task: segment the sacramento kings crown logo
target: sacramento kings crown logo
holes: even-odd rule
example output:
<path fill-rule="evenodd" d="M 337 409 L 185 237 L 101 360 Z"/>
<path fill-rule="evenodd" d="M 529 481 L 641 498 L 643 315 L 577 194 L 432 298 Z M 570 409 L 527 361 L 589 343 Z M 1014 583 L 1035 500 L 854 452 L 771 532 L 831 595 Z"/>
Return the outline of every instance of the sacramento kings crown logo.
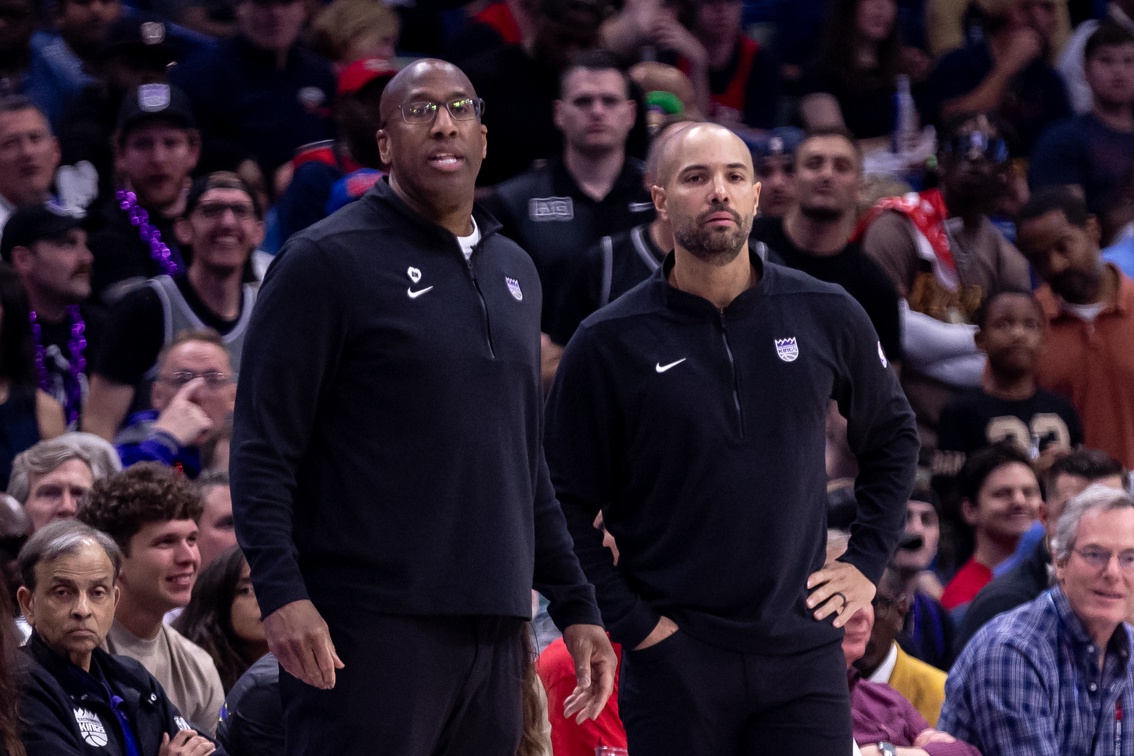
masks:
<path fill-rule="evenodd" d="M 780 359 L 785 362 L 793 362 L 798 358 L 799 352 L 797 342 L 795 337 L 774 340 L 777 354 Z"/>
<path fill-rule="evenodd" d="M 73 712 L 83 740 L 88 744 L 95 747 L 105 747 L 108 743 L 108 738 L 106 730 L 97 715 L 90 711 L 82 708 L 75 708 Z"/>
<path fill-rule="evenodd" d="M 510 277 L 505 277 L 506 284 L 513 297 L 518 301 L 523 301 L 523 294 L 517 279 Z"/>

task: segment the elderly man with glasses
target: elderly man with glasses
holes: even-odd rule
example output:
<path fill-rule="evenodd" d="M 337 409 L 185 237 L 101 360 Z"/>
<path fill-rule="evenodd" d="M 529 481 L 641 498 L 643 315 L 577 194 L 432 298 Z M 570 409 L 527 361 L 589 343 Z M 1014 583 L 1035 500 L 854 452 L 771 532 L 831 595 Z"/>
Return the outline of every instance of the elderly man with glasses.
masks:
<path fill-rule="evenodd" d="M 1051 540 L 1056 585 L 1027 604 L 993 619 L 975 635 L 957 660 L 946 683 L 946 698 L 938 728 L 979 747 L 984 756 L 1004 756 L 1027 753 L 1032 756 L 1078 756 L 1131 753 L 1134 749 L 1134 728 L 1125 718 L 1125 711 L 1134 705 L 1134 671 L 1129 662 L 1134 631 L 1123 622 L 1134 613 L 1134 498 L 1124 491 L 1096 484 L 1069 500 L 1060 516 Z"/>

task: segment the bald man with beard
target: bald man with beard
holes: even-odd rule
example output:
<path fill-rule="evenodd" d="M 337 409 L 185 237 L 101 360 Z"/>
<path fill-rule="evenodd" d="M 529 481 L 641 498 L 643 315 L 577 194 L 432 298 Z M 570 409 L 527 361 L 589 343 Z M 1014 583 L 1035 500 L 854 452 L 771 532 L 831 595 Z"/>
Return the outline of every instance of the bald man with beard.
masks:
<path fill-rule="evenodd" d="M 554 496 L 541 448 L 540 329 L 541 290 L 535 268 L 522 248 L 498 234 L 499 222 L 473 205 L 474 182 L 487 148 L 482 103 L 460 69 L 440 61 L 422 59 L 395 75 L 382 96 L 378 148 L 390 174 L 357 202 L 292 237 L 268 272 L 249 331 L 238 389 L 231 460 L 233 505 L 237 536 L 249 563 L 269 646 L 279 659 L 287 754 L 514 755 L 520 740 L 525 621 L 531 617 L 530 588 L 543 592 L 576 664 L 578 686 L 565 704 L 569 716 L 595 717 L 611 693 L 616 662 Z"/>
<path fill-rule="evenodd" d="M 844 623 L 872 600 L 876 584 L 903 528 L 918 448 L 913 416 L 865 313 L 841 288 L 761 260 L 747 245 L 759 194 L 749 151 L 740 139 L 723 127 L 705 124 L 682 129 L 663 146 L 652 196 L 659 216 L 671 225 L 676 248 L 649 280 L 582 322 L 565 351 L 548 405 L 546 447 L 554 483 L 584 570 L 594 586 L 611 638 L 624 645 L 618 700 L 631 751 L 636 756 L 669 755 L 851 754 L 851 719 L 840 640 Z M 824 461 L 826 407 L 833 398 L 848 421 L 848 440 L 861 469 L 855 486 L 860 511 L 845 555 L 825 564 L 826 503 Z M 592 524 L 599 511 L 621 551 L 618 566 L 612 565 Z"/>

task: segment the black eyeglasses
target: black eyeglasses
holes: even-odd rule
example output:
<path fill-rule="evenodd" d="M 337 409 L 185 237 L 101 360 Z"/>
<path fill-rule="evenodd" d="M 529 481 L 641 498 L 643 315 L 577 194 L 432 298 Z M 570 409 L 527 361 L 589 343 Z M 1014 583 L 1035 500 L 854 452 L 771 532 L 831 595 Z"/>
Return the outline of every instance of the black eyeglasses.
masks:
<path fill-rule="evenodd" d="M 399 108 L 403 119 L 407 124 L 416 125 L 428 125 L 433 123 L 441 106 L 445 107 L 454 120 L 464 121 L 478 119 L 483 116 L 485 104 L 483 99 L 477 98 L 461 97 L 442 103 L 431 101 L 415 101 L 402 104 Z"/>
<path fill-rule="evenodd" d="M 1007 143 L 1003 138 L 991 136 L 980 131 L 974 131 L 970 133 L 956 135 L 945 143 L 943 151 L 958 158 L 966 158 L 983 157 L 994 163 L 1004 163 L 1008 158 L 1008 148 Z"/>
<path fill-rule="evenodd" d="M 896 606 L 905 597 L 891 597 L 880 594 L 876 594 L 872 602 L 873 607 L 876 615 L 881 615 L 886 613 Z"/>
<path fill-rule="evenodd" d="M 208 219 L 217 219 L 223 216 L 226 211 L 231 211 L 237 220 L 246 220 L 252 218 L 255 213 L 253 206 L 249 203 L 204 202 L 198 205 L 196 209 L 202 216 Z"/>
<path fill-rule="evenodd" d="M 196 378 L 203 378 L 207 387 L 213 389 L 221 388 L 234 382 L 236 378 L 236 373 L 229 374 L 217 371 L 200 372 L 186 371 L 177 371 L 158 378 L 163 381 L 178 388 L 183 387 Z"/>

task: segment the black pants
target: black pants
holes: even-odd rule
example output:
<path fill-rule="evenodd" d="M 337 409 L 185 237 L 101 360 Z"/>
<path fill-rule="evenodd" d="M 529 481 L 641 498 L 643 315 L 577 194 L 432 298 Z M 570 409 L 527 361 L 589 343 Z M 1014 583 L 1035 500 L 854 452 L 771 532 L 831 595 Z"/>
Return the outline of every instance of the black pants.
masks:
<path fill-rule="evenodd" d="M 494 617 L 410 617 L 385 615 L 359 610 L 321 609 L 345 668 L 337 672 L 336 687 L 325 692 L 305 684 L 280 669 L 280 691 L 286 729 L 286 755 L 378 756 L 515 756 L 522 732 L 523 619 Z"/>
<path fill-rule="evenodd" d="M 806 754 L 810 756 L 849 756 L 852 752 L 852 728 L 845 660 L 839 644 L 795 656 L 767 656 L 729 651 L 700 642 L 680 631 L 644 651 L 624 650 L 619 689 L 620 712 L 627 731 L 630 756 L 779 756 L 783 754 Z"/>

